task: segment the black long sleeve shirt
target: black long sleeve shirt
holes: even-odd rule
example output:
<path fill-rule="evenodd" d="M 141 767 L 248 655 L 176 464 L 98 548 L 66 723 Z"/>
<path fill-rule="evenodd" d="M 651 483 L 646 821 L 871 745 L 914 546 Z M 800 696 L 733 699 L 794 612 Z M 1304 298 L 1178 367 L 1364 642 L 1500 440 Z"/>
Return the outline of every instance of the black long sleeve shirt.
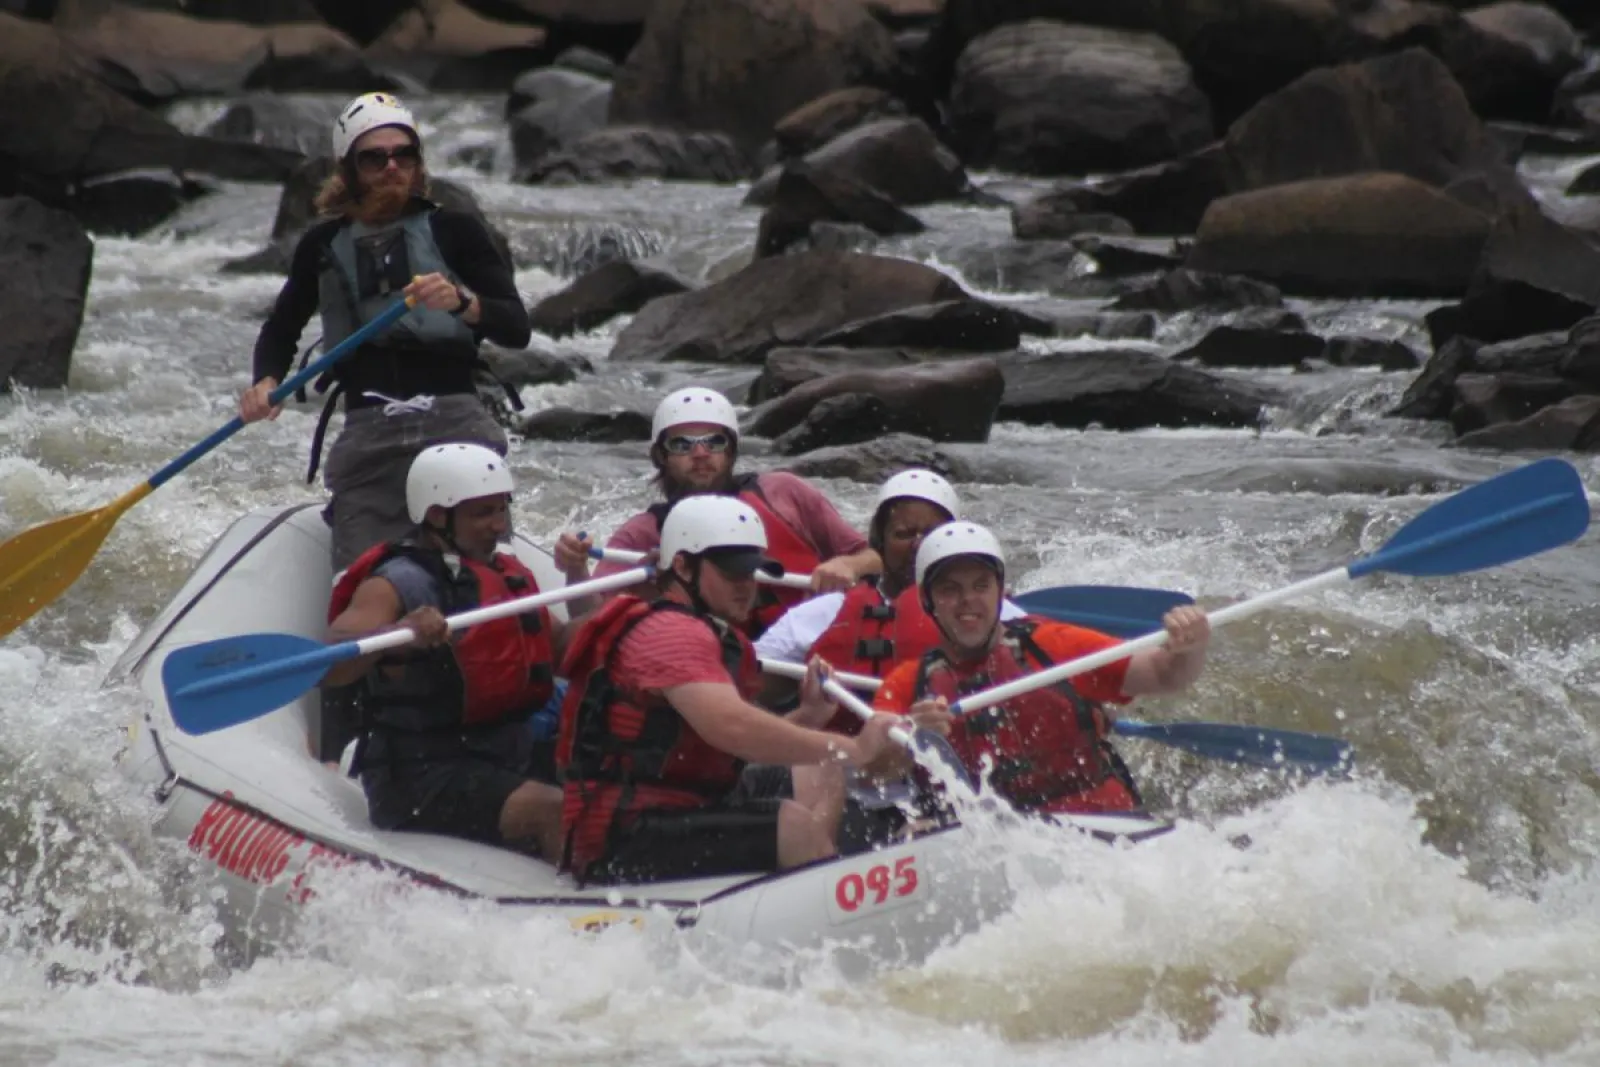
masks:
<path fill-rule="evenodd" d="M 429 220 L 440 255 L 463 284 L 479 298 L 481 319 L 471 327 L 478 341 L 486 339 L 510 349 L 525 348 L 531 336 L 529 315 L 516 286 L 510 265 L 503 259 L 480 220 L 464 212 L 439 207 Z M 258 335 L 253 354 L 253 382 L 269 376 L 282 382 L 292 366 L 305 325 L 319 309 L 319 276 L 332 238 L 345 219 L 328 219 L 313 226 L 300 239 L 293 254 L 288 277 Z M 352 365 L 377 352 L 368 344 L 349 357 Z M 424 210 L 428 205 L 419 201 L 411 210 Z"/>

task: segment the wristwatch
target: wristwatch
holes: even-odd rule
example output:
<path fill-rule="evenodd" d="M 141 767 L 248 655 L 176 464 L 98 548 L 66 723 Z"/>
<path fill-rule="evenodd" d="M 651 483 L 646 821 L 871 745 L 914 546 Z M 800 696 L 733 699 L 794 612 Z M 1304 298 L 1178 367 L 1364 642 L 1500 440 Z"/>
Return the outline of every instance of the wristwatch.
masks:
<path fill-rule="evenodd" d="M 473 294 L 463 286 L 458 285 L 455 287 L 458 297 L 458 305 L 449 313 L 458 317 L 463 314 L 470 308 L 473 298 Z"/>

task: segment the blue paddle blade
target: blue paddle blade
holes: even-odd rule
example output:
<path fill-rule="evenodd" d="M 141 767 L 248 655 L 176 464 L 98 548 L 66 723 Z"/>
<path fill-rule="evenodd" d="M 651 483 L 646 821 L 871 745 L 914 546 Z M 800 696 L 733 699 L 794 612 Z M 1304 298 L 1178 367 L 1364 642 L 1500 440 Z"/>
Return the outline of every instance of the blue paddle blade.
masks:
<path fill-rule="evenodd" d="M 287 704 L 317 684 L 327 669 L 326 645 L 295 635 L 279 633 L 258 633 L 216 640 L 175 650 L 162 663 L 162 679 L 173 721 L 182 731 L 193 735 L 204 734 L 246 722 Z"/>
<path fill-rule="evenodd" d="M 1462 573 L 1508 563 L 1574 541 L 1586 531 L 1591 511 L 1581 479 L 1570 463 L 1557 458 L 1546 458 L 1496 476 L 1438 502 L 1403 526 L 1379 551 L 1346 567 L 1351 579 L 1379 570 L 1414 576 L 1432 576 Z"/>
<path fill-rule="evenodd" d="M 1046 588 L 1023 593 L 1011 599 L 1029 613 L 1125 639 L 1135 638 L 1160 629 L 1162 617 L 1174 607 L 1195 603 L 1192 596 L 1178 591 L 1136 587 L 1082 585 Z"/>
<path fill-rule="evenodd" d="M 1123 718 L 1115 722 L 1113 729 L 1119 735 L 1149 740 L 1179 748 L 1206 757 L 1255 766 L 1279 769 L 1291 766 L 1312 773 L 1324 773 L 1348 767 L 1353 758 L 1353 748 L 1345 740 L 1324 735 L 1235 724 L 1195 722 L 1155 723 Z"/>

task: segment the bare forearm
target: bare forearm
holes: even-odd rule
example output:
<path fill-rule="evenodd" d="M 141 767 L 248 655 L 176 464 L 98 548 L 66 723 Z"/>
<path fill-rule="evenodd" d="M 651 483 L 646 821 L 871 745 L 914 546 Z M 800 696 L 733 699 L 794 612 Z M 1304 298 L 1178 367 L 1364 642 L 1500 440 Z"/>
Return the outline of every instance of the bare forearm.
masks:
<path fill-rule="evenodd" d="M 869 547 L 839 558 L 853 569 L 858 578 L 881 573 L 883 569 L 881 557 L 877 551 Z"/>
<path fill-rule="evenodd" d="M 1161 695 L 1180 691 L 1191 685 L 1202 673 L 1206 660 L 1205 650 L 1174 653 L 1164 647 L 1140 654 L 1129 667 L 1130 680 L 1137 676 L 1142 682 L 1135 693 L 1130 685 L 1128 695 Z"/>

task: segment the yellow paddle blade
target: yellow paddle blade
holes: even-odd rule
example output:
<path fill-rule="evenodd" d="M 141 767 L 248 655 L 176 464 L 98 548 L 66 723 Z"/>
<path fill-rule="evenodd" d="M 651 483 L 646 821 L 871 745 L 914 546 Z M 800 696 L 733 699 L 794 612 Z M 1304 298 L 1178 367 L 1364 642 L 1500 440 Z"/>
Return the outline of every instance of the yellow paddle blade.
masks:
<path fill-rule="evenodd" d="M 7 635 L 65 592 L 82 574 L 121 515 L 153 490 L 147 481 L 106 506 L 42 523 L 23 531 L 0 546 L 0 637 Z"/>

